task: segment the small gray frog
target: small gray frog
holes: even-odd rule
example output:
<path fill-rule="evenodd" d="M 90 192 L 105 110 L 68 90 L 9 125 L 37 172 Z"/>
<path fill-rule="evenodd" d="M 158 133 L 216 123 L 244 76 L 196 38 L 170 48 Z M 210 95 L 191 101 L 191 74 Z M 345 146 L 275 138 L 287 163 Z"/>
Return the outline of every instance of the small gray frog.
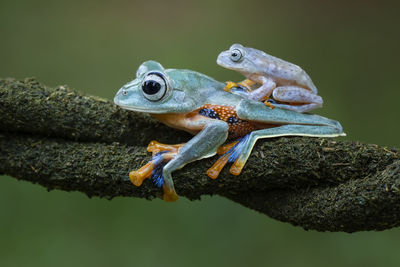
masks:
<path fill-rule="evenodd" d="M 217 64 L 223 67 L 237 71 L 244 75 L 247 79 L 237 84 L 232 82 L 228 82 L 224 90 L 241 95 L 246 98 L 258 101 L 265 101 L 266 106 L 274 107 L 278 107 L 302 113 L 321 107 L 323 103 L 322 97 L 317 94 L 318 92 L 316 87 L 307 73 L 297 65 L 291 63 L 270 55 L 262 51 L 239 44 L 233 44 L 229 50 L 220 53 L 217 60 Z M 270 96 L 274 100 L 272 105 L 269 100 Z M 245 87 L 245 91 L 237 89 Z"/>

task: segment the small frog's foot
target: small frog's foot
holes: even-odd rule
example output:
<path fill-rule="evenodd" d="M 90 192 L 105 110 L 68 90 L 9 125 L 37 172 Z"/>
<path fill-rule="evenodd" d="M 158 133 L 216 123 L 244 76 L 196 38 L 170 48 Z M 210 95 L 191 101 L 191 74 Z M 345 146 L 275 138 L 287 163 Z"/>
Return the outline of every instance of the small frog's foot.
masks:
<path fill-rule="evenodd" d="M 251 90 L 251 87 L 257 83 L 249 79 L 247 79 L 243 81 L 238 83 L 238 85 L 239 85 L 248 89 L 249 90 Z"/>
<path fill-rule="evenodd" d="M 268 102 L 268 99 L 264 101 L 264 104 L 272 109 L 276 107 L 270 102 Z"/>
<path fill-rule="evenodd" d="M 174 188 L 171 188 L 164 184 L 163 187 L 164 196 L 163 194 L 163 200 L 167 202 L 173 202 L 177 200 L 179 198 Z"/>
<path fill-rule="evenodd" d="M 239 87 L 239 86 L 238 84 L 231 81 L 227 81 L 226 84 L 225 89 L 224 87 L 224 91 L 229 91 L 234 87 Z"/>
<path fill-rule="evenodd" d="M 171 145 L 159 143 L 159 142 L 154 140 L 150 142 L 147 148 L 147 151 L 153 153 L 153 156 L 160 152 L 167 151 L 176 152 L 180 149 L 179 148 L 183 146 L 184 144 Z"/>
<path fill-rule="evenodd" d="M 220 151 L 216 153 L 220 154 L 219 152 L 225 152 L 213 165 L 210 169 L 208 169 L 206 173 L 210 178 L 215 179 L 217 178 L 225 165 L 229 162 L 234 162 L 230 170 L 233 175 L 239 175 L 244 166 L 245 162 L 241 163 L 240 156 L 242 154 L 247 142 L 249 138 L 249 134 L 239 140 L 231 144 L 219 147 Z M 228 151 L 224 150 L 228 149 Z"/>

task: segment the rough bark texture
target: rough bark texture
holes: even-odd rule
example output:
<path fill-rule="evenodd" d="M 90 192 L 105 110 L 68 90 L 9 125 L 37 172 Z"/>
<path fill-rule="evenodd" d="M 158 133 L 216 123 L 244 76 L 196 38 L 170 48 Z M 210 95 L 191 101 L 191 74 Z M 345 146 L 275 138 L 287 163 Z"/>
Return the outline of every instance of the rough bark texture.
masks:
<path fill-rule="evenodd" d="M 201 195 L 221 195 L 277 219 L 308 229 L 323 231 L 340 231 L 383 230 L 400 225 L 400 157 L 397 150 L 355 142 L 345 142 L 332 139 L 291 137 L 261 140 L 257 144 L 241 176 L 230 176 L 227 166 L 217 180 L 208 179 L 205 172 L 212 164 L 216 157 L 195 162 L 173 173 L 176 189 L 179 195 L 192 199 L 199 199 Z M 190 135 L 169 128 L 141 114 L 122 110 L 107 100 L 82 94 L 66 87 L 48 88 L 31 79 L 19 82 L 13 79 L 0 80 L 0 173 L 40 184 L 50 189 L 75 190 L 83 192 L 90 196 L 97 196 L 111 198 L 117 196 L 130 196 L 150 199 L 161 195 L 161 190 L 154 185 L 150 179 L 146 180 L 141 187 L 134 187 L 128 179 L 129 171 L 140 167 L 151 158 L 146 151 L 146 144 L 153 139 L 168 143 L 179 143 L 189 139 Z"/>

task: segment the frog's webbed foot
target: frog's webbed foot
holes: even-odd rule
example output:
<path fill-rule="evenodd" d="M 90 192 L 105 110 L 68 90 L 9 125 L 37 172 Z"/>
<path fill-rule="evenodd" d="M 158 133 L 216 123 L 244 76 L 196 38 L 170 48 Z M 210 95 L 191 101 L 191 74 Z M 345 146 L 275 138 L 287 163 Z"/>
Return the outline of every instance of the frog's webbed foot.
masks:
<path fill-rule="evenodd" d="M 133 171 L 128 175 L 132 183 L 137 186 L 140 186 L 144 180 L 150 177 L 153 181 L 157 187 L 162 187 L 164 192 L 163 199 L 169 202 L 175 201 L 179 198 L 173 186 L 169 183 L 164 183 L 164 167 L 166 166 L 167 162 L 174 158 L 178 153 L 178 151 L 162 151 L 155 154 L 149 162 L 137 171 Z"/>
<path fill-rule="evenodd" d="M 245 162 L 239 161 L 238 160 L 241 154 L 245 152 L 246 145 L 248 142 L 250 135 L 250 133 L 237 141 L 233 143 L 223 146 L 219 147 L 217 153 L 222 155 L 213 165 L 212 167 L 207 170 L 207 174 L 211 179 L 216 179 L 219 175 L 224 166 L 229 162 L 234 162 L 230 169 L 231 174 L 235 175 L 239 175 L 244 166 Z"/>
<path fill-rule="evenodd" d="M 249 90 L 251 90 L 252 86 L 253 86 L 257 83 L 249 79 L 245 79 L 247 80 L 243 80 L 243 81 L 238 83 L 238 85 L 242 86 Z"/>
<path fill-rule="evenodd" d="M 153 153 L 152 159 L 146 164 L 138 170 L 130 172 L 129 177 L 132 183 L 136 186 L 141 186 L 144 180 L 151 177 L 151 178 L 157 187 L 163 187 L 164 195 L 164 201 L 176 201 L 178 198 L 174 188 L 165 184 L 164 182 L 163 171 L 165 165 L 178 154 L 179 150 L 184 144 L 170 145 L 162 144 L 156 141 L 151 141 L 147 147 L 147 151 Z"/>
<path fill-rule="evenodd" d="M 147 151 L 153 153 L 153 156 L 158 153 L 163 151 L 178 152 L 179 148 L 181 148 L 185 143 L 174 145 L 163 144 L 159 142 L 154 140 L 150 142 L 147 148 Z"/>
<path fill-rule="evenodd" d="M 154 182 L 158 187 L 162 187 L 162 180 L 158 179 L 163 177 L 158 174 L 162 169 L 165 165 L 167 161 L 171 160 L 177 153 L 177 151 L 160 151 L 155 153 L 150 161 L 138 170 L 136 171 L 131 171 L 129 174 L 130 181 L 136 186 L 141 186 L 141 185 L 145 179 L 152 177 Z"/>
<path fill-rule="evenodd" d="M 257 83 L 249 79 L 247 79 L 242 81 L 238 83 L 236 83 L 231 81 L 227 81 L 225 86 L 224 91 L 229 91 L 233 88 L 241 88 L 245 90 L 246 91 L 251 91 L 253 86 Z"/>
<path fill-rule="evenodd" d="M 236 145 L 239 141 L 235 141 L 235 142 L 221 146 L 217 149 L 217 153 L 218 155 L 222 155 L 229 151 L 232 147 Z"/>
<path fill-rule="evenodd" d="M 265 102 L 264 100 L 264 104 L 272 109 L 276 107 L 269 101 L 269 100 L 268 98 Z"/>
<path fill-rule="evenodd" d="M 231 81 L 227 81 L 226 83 L 225 81 L 226 85 L 224 88 L 224 91 L 229 91 L 233 88 L 235 87 L 239 87 L 240 86 L 236 83 Z"/>

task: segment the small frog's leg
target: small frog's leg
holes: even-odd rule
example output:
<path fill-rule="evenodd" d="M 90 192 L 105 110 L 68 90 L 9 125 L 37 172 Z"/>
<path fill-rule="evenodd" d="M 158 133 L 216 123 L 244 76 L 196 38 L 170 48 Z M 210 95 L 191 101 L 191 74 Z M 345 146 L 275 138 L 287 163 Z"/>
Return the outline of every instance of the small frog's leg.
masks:
<path fill-rule="evenodd" d="M 294 86 L 282 86 L 274 89 L 272 95 L 274 99 L 281 102 L 291 103 L 293 104 L 275 104 L 275 106 L 286 109 L 291 110 L 302 113 L 303 112 L 307 112 L 313 109 L 317 108 L 322 107 L 323 101 L 322 97 L 316 94 L 309 90 L 300 87 Z"/>
<path fill-rule="evenodd" d="M 334 127 L 316 125 L 318 126 L 306 125 L 292 125 L 285 125 L 272 128 L 265 129 L 254 131 L 249 134 L 249 137 L 244 144 L 242 148 L 240 148 L 239 154 L 240 154 L 233 164 L 230 169 L 231 174 L 235 175 L 239 175 L 241 172 L 257 140 L 263 138 L 269 138 L 285 136 L 299 136 L 322 137 L 334 137 L 343 135 L 342 130 Z"/>
<path fill-rule="evenodd" d="M 280 104 L 273 104 L 274 106 L 282 109 L 285 109 L 293 111 L 300 113 L 303 113 L 308 112 L 314 109 L 322 107 L 321 106 L 321 104 L 313 103 L 309 104 L 298 105 Z"/>
<path fill-rule="evenodd" d="M 241 86 L 247 89 L 247 90 L 251 90 L 251 87 L 257 83 L 249 79 L 247 79 L 242 81 L 238 83 L 236 83 L 231 81 L 227 81 L 224 89 L 225 91 L 229 91 L 233 88 L 235 87 L 239 87 Z"/>
<path fill-rule="evenodd" d="M 181 168 L 185 165 L 196 160 L 209 157 L 215 155 L 219 146 L 225 142 L 228 134 L 228 124 L 225 122 L 217 120 L 212 120 L 212 122 L 208 122 L 200 132 L 188 142 L 180 148 L 178 154 L 166 164 L 163 170 L 164 184 L 163 182 L 164 198 L 165 201 L 174 201 L 178 199 L 178 197 L 175 191 L 173 181 L 171 175 L 172 172 Z"/>
<path fill-rule="evenodd" d="M 267 100 L 276 86 L 275 82 L 272 80 L 268 78 L 260 76 L 258 79 L 261 83 L 262 85 L 248 93 L 248 99 L 259 101 L 263 101 Z"/>
<path fill-rule="evenodd" d="M 256 84 L 256 82 L 249 79 L 245 79 L 247 80 L 242 80 L 244 81 L 237 83 L 242 86 L 243 86 L 248 89 L 251 90 L 251 87 Z"/>

